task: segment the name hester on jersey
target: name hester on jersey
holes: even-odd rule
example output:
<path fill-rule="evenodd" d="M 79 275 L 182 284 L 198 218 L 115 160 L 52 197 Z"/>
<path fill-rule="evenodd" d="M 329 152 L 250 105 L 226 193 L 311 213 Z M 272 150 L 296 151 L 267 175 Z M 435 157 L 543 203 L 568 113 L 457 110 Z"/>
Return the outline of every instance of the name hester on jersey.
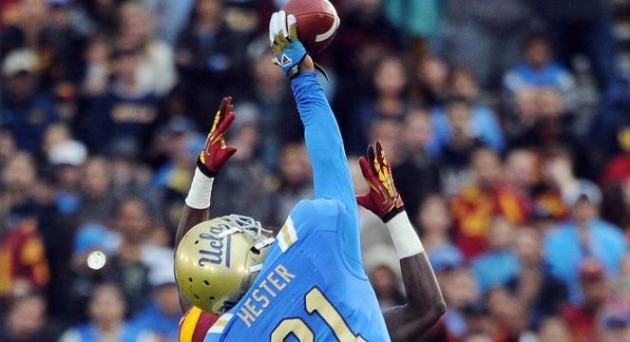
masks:
<path fill-rule="evenodd" d="M 295 275 L 288 270 L 284 265 L 280 264 L 267 274 L 265 278 L 257 287 L 253 289 L 250 296 L 244 300 L 244 304 L 238 312 L 237 315 L 245 324 L 249 328 L 270 304 L 272 299 L 276 297 L 279 292 L 285 289 L 288 284 L 295 278 Z"/>

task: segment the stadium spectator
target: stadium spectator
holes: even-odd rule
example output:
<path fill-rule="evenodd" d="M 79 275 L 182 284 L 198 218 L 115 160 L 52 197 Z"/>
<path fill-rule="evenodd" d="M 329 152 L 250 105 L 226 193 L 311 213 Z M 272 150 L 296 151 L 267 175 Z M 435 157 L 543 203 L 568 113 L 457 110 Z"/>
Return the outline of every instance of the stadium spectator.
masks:
<path fill-rule="evenodd" d="M 471 164 L 473 179 L 471 184 L 464 186 L 454 197 L 451 202 L 451 209 L 453 213 L 455 224 L 455 243 L 461 249 L 467 261 L 487 250 L 487 231 L 492 218 L 496 215 L 502 215 L 510 222 L 514 224 L 521 224 L 526 222 L 531 213 L 527 200 L 504 185 L 501 180 L 501 162 L 495 151 L 483 147 L 473 153 Z"/>
<path fill-rule="evenodd" d="M 405 119 L 402 136 L 401 148 L 401 162 L 393 168 L 393 174 L 400 189 L 401 196 L 404 200 L 406 204 L 408 215 L 411 217 L 416 217 L 420 205 L 425 198 L 431 194 L 440 193 L 441 187 L 441 179 L 439 163 L 428 151 L 428 145 L 433 135 L 432 123 L 431 118 L 426 111 L 418 107 L 411 107 L 405 115 Z"/>
<path fill-rule="evenodd" d="M 50 279 L 50 270 L 46 256 L 43 242 L 38 232 L 39 221 L 31 209 L 24 208 L 21 212 L 21 217 L 10 230 L 0 235 L 0 258 L 4 264 L 0 272 L 0 302 L 8 299 L 13 295 L 19 295 L 33 291 L 47 291 Z"/>
<path fill-rule="evenodd" d="M 491 334 L 493 341 L 509 341 L 513 340 L 522 341 L 532 340 L 536 337 L 530 329 L 526 317 L 526 312 L 524 306 L 513 296 L 509 292 L 505 287 L 496 287 L 487 294 L 487 299 L 489 315 L 492 321 L 490 330 L 487 332 Z"/>
<path fill-rule="evenodd" d="M 527 88 L 550 88 L 559 92 L 567 106 L 572 109 L 576 108 L 575 80 L 568 70 L 558 64 L 553 62 L 553 47 L 550 38 L 544 34 L 540 33 L 532 33 L 523 40 L 523 60 L 512 69 L 505 74 L 503 81 L 504 88 L 511 94 L 517 93 L 520 89 Z"/>
<path fill-rule="evenodd" d="M 150 331 L 161 341 L 178 341 L 178 327 L 181 316 L 181 309 L 179 303 L 179 296 L 174 274 L 171 267 L 166 263 L 159 268 L 151 271 L 149 275 L 149 282 L 151 286 L 151 297 L 148 304 L 136 315 L 133 318 L 133 323 L 143 330 Z"/>
<path fill-rule="evenodd" d="M 42 66 L 43 74 L 43 83 L 46 88 L 51 89 L 51 93 L 56 97 L 61 97 L 72 96 L 75 92 L 75 86 L 82 76 L 82 70 L 84 66 L 81 56 L 85 45 L 85 37 L 81 34 L 72 26 L 71 17 L 71 0 L 47 0 L 49 8 L 49 19 L 46 26 L 41 33 L 41 50 L 40 54 L 44 63 Z"/>
<path fill-rule="evenodd" d="M 427 107 L 431 108 L 443 105 L 445 100 L 449 94 L 448 76 L 450 71 L 449 67 L 445 60 L 439 56 L 435 55 L 428 55 L 423 57 L 414 72 L 415 80 L 415 87 L 414 92 L 418 94 L 419 100 L 423 102 Z"/>
<path fill-rule="evenodd" d="M 195 0 L 182 0 L 178 1 L 162 0 L 142 0 L 141 2 L 146 10 L 146 11 L 154 15 L 154 26 L 153 30 L 159 38 L 170 45 L 174 44 L 177 38 L 177 35 L 184 29 L 195 4 Z"/>
<path fill-rule="evenodd" d="M 47 314 L 47 306 L 45 297 L 37 293 L 25 293 L 12 298 L 7 312 L 6 319 L 0 330 L 0 340 L 10 342 L 55 341 L 59 335 L 57 327 L 49 321 Z"/>
<path fill-rule="evenodd" d="M 540 327 L 546 318 L 556 316 L 568 298 L 567 288 L 566 284 L 552 274 L 550 268 L 545 262 L 542 252 L 541 234 L 533 228 L 527 227 L 520 227 L 516 234 L 513 250 L 518 259 L 518 274 L 506 285 L 512 294 L 524 308 L 528 315 L 527 319 L 531 327 Z"/>
<path fill-rule="evenodd" d="M 442 21 L 443 14 L 441 2 L 436 0 L 417 2 L 409 2 L 402 0 L 391 0 L 384 3 L 384 11 L 388 19 L 394 27 L 407 37 L 409 41 L 409 49 L 408 59 L 414 63 L 418 62 L 428 53 L 430 46 L 430 41 L 439 31 Z"/>
<path fill-rule="evenodd" d="M 600 144 L 600 148 L 607 157 L 612 157 L 616 154 L 622 154 L 630 149 L 630 113 L 630 78 L 626 78 L 617 82 L 610 86 L 608 91 L 603 94 L 599 107 L 594 115 L 590 130 L 591 136 L 597 144 Z M 606 172 L 604 176 L 606 179 Z"/>
<path fill-rule="evenodd" d="M 219 101 L 220 97 L 234 89 L 243 79 L 246 69 L 245 38 L 226 26 L 223 15 L 223 0 L 197 0 L 188 25 L 181 33 L 176 43 L 175 60 L 180 77 L 187 96 L 188 107 L 195 116 L 195 121 L 202 127 L 209 127 L 211 123 L 208 118 L 208 113 L 214 112 L 215 103 Z"/>
<path fill-rule="evenodd" d="M 280 158 L 277 183 L 272 191 L 273 213 L 272 226 L 280 229 L 291 209 L 300 199 L 312 197 L 313 193 L 310 162 L 306 155 L 306 150 L 304 144 L 290 144 L 283 147 Z"/>
<path fill-rule="evenodd" d="M 227 215 L 235 212 L 244 213 L 259 218 L 265 225 L 270 225 L 272 211 L 271 202 L 262 198 L 270 198 L 269 175 L 260 160 L 256 158 L 256 152 L 260 144 L 261 134 L 259 117 L 255 116 L 253 111 L 249 115 L 238 116 L 228 134 L 231 144 L 239 150 L 217 177 L 214 187 L 215 191 L 224 191 L 233 195 L 221 201 L 213 201 L 210 208 L 214 215 Z M 245 178 L 248 182 L 242 182 Z"/>
<path fill-rule="evenodd" d="M 48 22 L 49 11 L 49 7 L 46 0 L 27 0 L 25 1 L 19 1 L 15 6 L 15 15 L 13 19 L 6 28 L 3 29 L 0 38 L 3 43 L 0 47 L 0 57 L 5 58 L 12 50 L 27 49 L 39 54 L 41 46 L 42 31 Z"/>
<path fill-rule="evenodd" d="M 116 199 L 111 191 L 111 184 L 110 163 L 105 157 L 94 156 L 86 160 L 81 171 L 80 189 L 81 205 L 75 214 L 74 219 L 77 224 L 94 223 L 106 224 L 111 216 L 115 205 Z"/>
<path fill-rule="evenodd" d="M 400 51 L 404 41 L 398 31 L 394 29 L 387 19 L 382 9 L 383 0 L 352 0 L 343 2 L 338 8 L 339 14 L 343 21 L 344 30 L 340 30 L 335 40 L 336 49 L 329 49 L 329 54 L 335 67 L 338 83 L 338 93 L 346 95 L 335 97 L 336 112 L 345 113 L 352 113 L 356 110 L 359 99 L 368 94 L 371 81 L 371 70 L 379 59 L 385 56 L 388 51 Z M 348 125 L 356 124 L 344 116 L 339 118 L 344 138 L 348 139 L 346 133 Z M 363 153 L 362 149 L 357 153 Z"/>
<path fill-rule="evenodd" d="M 362 153 L 364 148 L 367 144 L 370 124 L 377 118 L 386 118 L 401 121 L 403 120 L 407 107 L 405 99 L 407 88 L 407 78 L 402 59 L 397 56 L 384 56 L 376 65 L 372 74 L 371 87 L 372 85 L 371 93 L 364 98 L 357 107 L 352 116 L 351 125 L 347 127 L 348 131 L 347 135 L 348 139 L 347 146 L 348 150 L 352 153 L 358 154 Z"/>
<path fill-rule="evenodd" d="M 460 99 L 469 104 L 470 117 L 467 123 L 466 130 L 471 134 L 477 137 L 488 146 L 498 151 L 502 151 L 505 147 L 505 142 L 500 124 L 494 112 L 488 107 L 479 102 L 480 98 L 479 87 L 474 76 L 470 70 L 465 68 L 453 68 L 451 72 L 449 84 L 451 99 L 446 101 L 444 107 L 435 107 L 431 114 L 433 118 L 435 135 L 432 146 L 434 152 L 444 145 L 454 133 L 454 128 L 448 119 L 449 105 L 453 104 L 453 99 Z"/>
<path fill-rule="evenodd" d="M 82 138 L 86 143 L 91 152 L 105 153 L 108 145 L 119 139 L 128 139 L 143 148 L 149 141 L 151 132 L 158 119 L 158 99 L 154 93 L 139 83 L 137 76 L 142 58 L 141 52 L 137 47 L 131 48 L 116 47 L 112 53 L 111 60 L 113 67 L 113 78 L 108 87 L 107 92 L 91 100 L 88 106 L 85 118 L 81 127 Z"/>
<path fill-rule="evenodd" d="M 365 255 L 364 266 L 370 280 L 374 287 L 381 311 L 384 311 L 392 307 L 405 303 L 406 299 L 401 289 L 401 272 L 399 263 L 396 257 L 395 250 L 389 246 L 383 245 L 370 246 Z"/>
<path fill-rule="evenodd" d="M 549 317 L 543 321 L 540 325 L 538 329 L 538 338 L 540 342 L 549 342 L 562 341 L 573 342 L 572 335 L 570 329 L 565 321 L 560 318 L 556 317 Z"/>
<path fill-rule="evenodd" d="M 534 187 L 540 179 L 540 164 L 538 156 L 532 151 L 528 149 L 512 149 L 507 154 L 505 158 L 505 170 L 504 168 L 506 182 L 514 188 L 526 194 L 531 194 Z"/>
<path fill-rule="evenodd" d="M 445 183 L 445 190 L 449 195 L 458 189 L 466 182 L 468 174 L 468 168 L 473 152 L 478 149 L 487 146 L 470 128 L 473 121 L 471 117 L 472 113 L 472 108 L 470 103 L 466 100 L 462 98 L 451 98 L 445 102 L 445 112 L 433 115 L 435 126 L 435 131 L 439 131 L 442 125 L 441 131 L 450 130 L 449 134 L 441 136 L 442 140 L 436 135 L 433 141 L 433 152 L 440 157 L 440 163 L 446 176 L 444 179 Z"/>
<path fill-rule="evenodd" d="M 81 168 L 85 162 L 88 153 L 85 146 L 77 140 L 68 140 L 53 146 L 48 159 L 49 163 L 55 167 L 57 171 L 56 176 L 57 185 L 56 190 L 56 200 L 57 208 L 61 214 L 68 216 L 75 214 L 83 204 L 83 200 L 80 192 L 81 182 Z"/>
<path fill-rule="evenodd" d="M 561 223 L 545 237 L 543 248 L 546 260 L 550 265 L 553 274 L 565 282 L 568 286 L 571 302 L 576 304 L 582 302 L 582 296 L 579 285 L 580 268 L 585 259 L 598 258 L 602 264 L 602 271 L 607 275 L 614 275 L 618 273 L 621 260 L 628 250 L 628 243 L 621 232 L 620 228 L 602 220 L 599 215 L 599 210 L 602 198 L 602 194 L 596 185 L 584 180 L 580 180 L 563 190 L 563 198 L 566 204 L 570 209 L 570 219 Z"/>
<path fill-rule="evenodd" d="M 471 267 L 475 275 L 480 290 L 483 294 L 497 287 L 502 287 L 508 284 L 519 272 L 520 267 L 518 258 L 511 248 L 513 244 L 514 231 L 515 227 L 504 218 L 500 216 L 493 217 L 487 232 L 488 250 L 484 253 L 479 255 L 472 260 Z"/>
<path fill-rule="evenodd" d="M 300 134 L 301 126 L 291 106 L 287 105 L 290 94 L 285 85 L 283 76 L 276 66 L 266 61 L 274 59 L 273 51 L 264 50 L 254 57 L 256 62 L 251 63 L 253 70 L 251 70 L 253 85 L 242 89 L 248 102 L 238 106 L 243 109 L 252 110 L 246 107 L 251 104 L 255 106 L 260 118 L 261 131 L 266 132 L 261 138 L 260 157 L 269 172 L 278 172 L 278 160 L 283 144 L 301 140 Z"/>
<path fill-rule="evenodd" d="M 435 271 L 447 304 L 447 310 L 444 317 L 429 334 L 429 340 L 439 341 L 465 339 L 470 334 L 477 331 L 474 325 L 469 318 L 468 312 L 476 310 L 476 304 L 480 298 L 480 294 L 476 282 L 475 278 L 471 270 L 465 266 L 461 253 L 455 249 L 443 249 L 438 252 L 432 253 L 430 259 Z"/>
<path fill-rule="evenodd" d="M 451 239 L 452 218 L 445 198 L 437 194 L 429 195 L 422 203 L 417 214 L 416 224 L 424 242 L 423 243 L 430 256 L 434 253 L 439 253 L 443 250 L 456 250 L 458 249 L 452 244 Z M 456 255 L 460 251 L 455 251 Z"/>
<path fill-rule="evenodd" d="M 573 119 L 573 115 L 569 113 L 563 99 L 557 91 L 551 88 L 542 88 L 534 92 L 535 109 L 529 125 L 522 125 L 523 130 L 514 134 L 509 141 L 509 146 L 513 148 L 532 148 L 541 153 L 548 148 L 562 146 L 571 151 L 574 168 L 578 176 L 593 179 L 598 173 L 600 166 L 600 153 L 573 132 L 571 128 Z"/>
<path fill-rule="evenodd" d="M 484 87 L 496 88 L 499 84 L 501 73 L 517 61 L 519 52 L 519 41 L 526 33 L 533 20 L 531 5 L 529 1 L 519 0 L 472 0 L 454 0 L 447 3 L 445 10 L 445 26 L 443 34 L 445 39 L 445 51 L 453 65 L 460 65 L 469 67 L 475 71 L 476 75 Z"/>
<path fill-rule="evenodd" d="M 586 0 L 574 4 L 570 4 L 562 0 L 537 0 L 532 3 L 536 13 L 545 20 L 549 27 L 554 40 L 555 52 L 560 62 L 568 67 L 572 66 L 572 58 L 579 53 L 585 54 L 588 58 L 599 88 L 602 92 L 607 90 L 615 78 L 615 68 L 614 55 L 616 50 L 613 34 L 611 7 L 611 0 Z"/>
<path fill-rule="evenodd" d="M 7 98 L 1 103 L 0 124 L 8 128 L 15 134 L 15 138 L 19 148 L 24 149 L 32 153 L 37 153 L 40 146 L 43 133 L 48 126 L 59 120 L 54 104 L 43 92 L 39 91 L 39 58 L 32 50 L 21 49 L 11 51 L 4 59 L 2 65 L 2 79 L 6 84 L 3 97 Z"/>
<path fill-rule="evenodd" d="M 157 337 L 150 332 L 142 329 L 125 320 L 125 313 L 127 309 L 124 296 L 121 289 L 116 285 L 109 283 L 104 283 L 97 286 L 93 291 L 89 302 L 87 308 L 89 315 L 89 321 L 71 328 L 64 332 L 59 341 L 64 342 L 118 341 L 146 341 L 148 342 L 157 341 Z"/>
<path fill-rule="evenodd" d="M 137 69 L 135 72 L 136 81 L 139 88 L 155 94 L 159 96 L 165 94 L 172 89 L 177 79 L 172 48 L 167 44 L 152 37 L 153 25 L 151 14 L 142 5 L 132 2 L 122 4 L 119 10 L 119 18 L 120 22 L 118 35 L 116 38 L 116 46 L 122 49 L 133 50 L 137 50 L 139 60 Z"/>
<path fill-rule="evenodd" d="M 111 228 L 120 236 L 110 256 L 108 278 L 120 285 L 128 304 L 128 308 L 131 313 L 135 313 L 146 304 L 148 299 L 149 279 L 150 272 L 167 266 L 173 255 L 170 249 L 157 245 L 155 239 L 159 228 L 156 217 L 152 214 L 146 202 L 137 197 L 128 197 L 119 201 Z"/>
<path fill-rule="evenodd" d="M 606 281 L 604 265 L 595 258 L 583 260 L 579 267 L 579 274 L 578 285 L 581 289 L 583 296 L 583 300 L 581 304 L 571 304 L 564 308 L 561 314 L 569 326 L 575 341 L 579 342 L 593 341 L 598 339 L 598 325 L 597 318 L 606 302 L 610 297 L 610 284 Z"/>

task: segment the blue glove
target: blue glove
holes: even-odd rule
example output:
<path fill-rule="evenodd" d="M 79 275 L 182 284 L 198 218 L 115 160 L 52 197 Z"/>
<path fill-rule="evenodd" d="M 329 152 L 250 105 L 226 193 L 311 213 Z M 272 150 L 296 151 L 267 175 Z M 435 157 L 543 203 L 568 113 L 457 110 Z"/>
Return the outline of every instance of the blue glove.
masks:
<path fill-rule="evenodd" d="M 306 56 L 307 52 L 302 43 L 298 40 L 296 19 L 294 15 L 287 15 L 284 11 L 274 12 L 270 20 L 269 27 L 269 36 L 270 44 L 276 56 L 273 62 L 278 65 L 287 76 L 292 77 L 296 75 L 299 71 L 299 65 Z"/>

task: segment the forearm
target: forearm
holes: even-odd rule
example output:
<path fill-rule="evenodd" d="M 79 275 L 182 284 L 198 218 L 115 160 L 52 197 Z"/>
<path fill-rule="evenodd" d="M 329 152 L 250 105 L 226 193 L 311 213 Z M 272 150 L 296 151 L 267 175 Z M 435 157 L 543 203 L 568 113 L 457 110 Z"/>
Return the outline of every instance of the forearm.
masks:
<path fill-rule="evenodd" d="M 303 72 L 294 77 L 291 81 L 291 85 L 300 117 L 305 129 L 305 138 L 308 149 L 309 155 L 313 163 L 324 161 L 333 157 L 345 159 L 345 155 L 340 131 L 331 108 L 320 85 L 317 81 L 315 71 L 311 72 Z"/>
<path fill-rule="evenodd" d="M 214 179 L 206 176 L 196 167 L 192 183 L 179 220 L 175 240 L 175 246 L 177 247 L 184 236 L 191 228 L 200 223 L 209 219 L 209 208 L 210 204 L 212 187 Z M 190 304 L 187 302 L 180 291 L 180 305 L 184 313 L 190 308 Z"/>
<path fill-rule="evenodd" d="M 211 199 L 211 194 L 214 178 L 209 177 L 206 175 L 197 167 L 195 171 L 188 195 L 185 200 L 185 206 L 179 220 L 175 240 L 175 246 L 177 246 L 185 234 L 193 227 L 199 223 L 209 219 L 209 210 Z"/>
<path fill-rule="evenodd" d="M 420 241 L 407 216 L 404 210 L 386 224 L 390 232 L 400 259 L 403 281 L 407 295 L 407 304 L 393 309 L 384 313 L 389 332 L 393 341 L 405 341 L 416 340 L 438 321 L 445 311 L 445 303 L 435 275 Z"/>
<path fill-rule="evenodd" d="M 291 84 L 300 117 L 304 126 L 307 151 L 312 164 L 315 193 L 315 197 L 330 197 L 340 199 L 347 205 L 355 206 L 354 193 L 351 178 L 340 131 L 331 108 L 320 85 L 317 81 L 315 72 L 302 72 L 292 79 Z"/>

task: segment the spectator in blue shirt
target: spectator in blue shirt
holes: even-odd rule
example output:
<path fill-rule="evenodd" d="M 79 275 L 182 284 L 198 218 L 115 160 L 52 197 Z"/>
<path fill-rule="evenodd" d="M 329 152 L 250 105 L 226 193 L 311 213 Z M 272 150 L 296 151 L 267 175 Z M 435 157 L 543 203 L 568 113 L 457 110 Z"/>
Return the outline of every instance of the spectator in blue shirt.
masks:
<path fill-rule="evenodd" d="M 18 147 L 32 153 L 38 153 L 41 145 L 41 139 L 46 128 L 53 123 L 59 120 L 53 102 L 38 90 L 39 82 L 38 78 L 39 70 L 39 63 L 38 56 L 30 50 L 22 49 L 10 52 L 2 62 L 2 83 L 6 92 L 3 96 L 4 100 L 0 108 L 0 125 L 8 128 L 15 137 Z"/>
<path fill-rule="evenodd" d="M 563 190 L 563 200 L 570 209 L 570 219 L 554 228 L 544 239 L 544 254 L 553 274 L 562 280 L 568 285 L 570 302 L 580 303 L 582 298 L 579 286 L 579 267 L 585 258 L 596 258 L 601 261 L 608 276 L 617 275 L 622 258 L 628 251 L 628 244 L 620 228 L 613 225 L 601 219 L 599 215 L 599 206 L 603 197 L 597 186 L 587 180 L 580 180 L 575 185 Z"/>
<path fill-rule="evenodd" d="M 524 59 L 521 63 L 517 65 L 504 76 L 503 84 L 506 90 L 511 94 L 515 94 L 525 88 L 553 88 L 562 93 L 565 102 L 570 109 L 574 109 L 576 100 L 575 95 L 575 80 L 569 71 L 559 64 L 553 61 L 551 40 L 545 34 L 537 33 L 533 33 L 526 38 L 523 43 L 523 49 Z"/>
<path fill-rule="evenodd" d="M 511 248 L 514 228 L 511 223 L 502 217 L 499 216 L 494 218 L 488 231 L 488 239 L 490 246 L 489 251 L 474 259 L 471 266 L 477 280 L 478 286 L 482 293 L 489 291 L 493 288 L 505 285 L 517 276 L 520 268 L 518 258 Z"/>
<path fill-rule="evenodd" d="M 429 148 L 432 154 L 439 154 L 454 134 L 454 126 L 449 118 L 449 114 L 456 110 L 465 110 L 469 113 L 466 125 L 467 133 L 489 147 L 497 151 L 502 151 L 505 145 L 503 134 L 499 123 L 493 112 L 489 108 L 482 106 L 474 105 L 466 99 L 459 97 L 449 99 L 444 107 L 439 107 L 433 110 L 431 114 L 433 119 L 433 128 L 435 134 Z"/>
<path fill-rule="evenodd" d="M 163 341 L 178 341 L 178 328 L 181 315 L 178 291 L 172 267 L 168 267 L 168 263 L 172 264 L 172 259 L 165 259 L 162 266 L 151 271 L 149 275 L 149 280 L 152 296 L 147 306 L 136 315 L 133 321 L 141 330 L 150 331 Z"/>

